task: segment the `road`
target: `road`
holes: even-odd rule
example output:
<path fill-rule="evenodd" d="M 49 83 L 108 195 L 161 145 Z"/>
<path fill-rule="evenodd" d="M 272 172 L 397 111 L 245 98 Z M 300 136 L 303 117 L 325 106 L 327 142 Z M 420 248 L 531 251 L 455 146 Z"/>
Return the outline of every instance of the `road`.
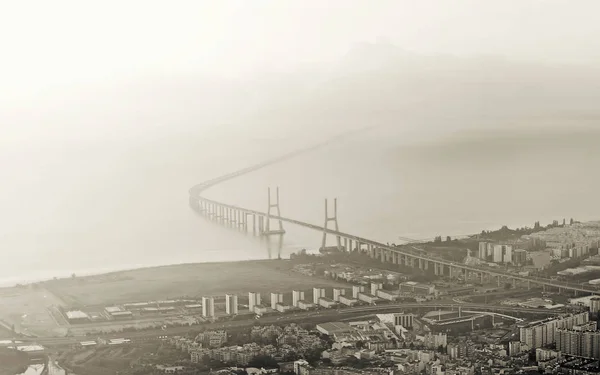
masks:
<path fill-rule="evenodd" d="M 448 309 L 460 307 L 465 310 L 496 311 L 507 313 L 543 314 L 556 315 L 563 311 L 555 311 L 538 309 L 466 303 L 461 304 L 433 302 L 431 303 L 413 303 L 391 304 L 372 306 L 363 306 L 351 308 L 309 311 L 289 314 L 276 314 L 264 316 L 257 320 L 253 319 L 223 321 L 193 326 L 173 327 L 163 330 L 159 329 L 101 335 L 102 338 L 120 338 L 139 339 L 156 338 L 164 335 L 168 336 L 183 335 L 190 331 L 197 330 L 201 327 L 207 329 L 231 329 L 249 327 L 258 324 L 264 325 L 269 324 L 280 324 L 296 322 L 321 322 L 344 319 L 357 315 L 395 312 L 412 309 Z M 97 338 L 96 336 L 78 336 L 74 337 L 50 337 L 31 339 L 21 339 L 25 342 L 33 342 L 45 346 L 71 345 Z"/>

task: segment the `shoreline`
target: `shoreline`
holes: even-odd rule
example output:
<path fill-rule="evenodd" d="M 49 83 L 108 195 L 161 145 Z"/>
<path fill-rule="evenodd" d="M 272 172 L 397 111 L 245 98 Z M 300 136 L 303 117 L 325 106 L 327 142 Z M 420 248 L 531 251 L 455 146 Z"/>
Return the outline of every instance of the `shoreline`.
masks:
<path fill-rule="evenodd" d="M 139 272 L 147 270 L 159 270 L 167 268 L 212 266 L 225 265 L 233 265 L 243 263 L 250 264 L 254 263 L 256 264 L 277 261 L 282 261 L 289 260 L 289 257 L 278 259 L 245 259 L 203 262 L 196 261 L 188 262 L 162 264 L 134 265 L 101 269 L 89 269 L 74 273 L 77 279 L 81 279 L 106 276 L 114 276 L 122 273 L 135 272 Z M 38 278 L 25 279 L 16 277 L 4 279 L 0 279 L 0 289 L 9 289 L 21 286 L 26 286 L 38 283 L 50 282 L 71 279 L 71 274 L 66 274 L 49 277 L 42 276 Z M 478 234 L 472 234 L 470 235 L 464 235 L 460 236 L 463 240 Z M 598 220 L 586 220 L 581 223 L 589 223 L 598 222 Z M 318 253 L 318 250 L 312 251 L 307 249 L 309 253 Z M 432 242 L 429 240 L 423 240 L 423 243 Z"/>
<path fill-rule="evenodd" d="M 283 258 L 279 259 L 247 259 L 227 261 L 197 262 L 189 262 L 165 264 L 139 266 L 135 266 L 124 268 L 107 269 L 99 270 L 90 270 L 86 272 L 75 273 L 77 279 L 81 279 L 115 275 L 122 273 L 150 270 L 158 270 L 166 268 L 188 267 L 192 267 L 216 265 L 220 265 L 242 263 L 257 263 L 289 260 L 289 258 Z M 57 276 L 56 279 L 43 277 L 29 280 L 13 278 L 7 279 L 0 279 L 0 289 L 11 289 L 20 286 L 26 286 L 34 284 L 72 279 L 70 275 Z"/>

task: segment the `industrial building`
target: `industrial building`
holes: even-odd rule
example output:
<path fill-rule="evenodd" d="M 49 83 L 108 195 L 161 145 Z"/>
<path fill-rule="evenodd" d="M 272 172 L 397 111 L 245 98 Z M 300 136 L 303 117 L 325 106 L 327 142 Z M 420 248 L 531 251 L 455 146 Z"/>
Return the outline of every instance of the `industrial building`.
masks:
<path fill-rule="evenodd" d="M 215 314 L 214 298 L 212 297 L 202 297 L 202 316 L 206 318 L 214 318 Z"/>
<path fill-rule="evenodd" d="M 237 315 L 238 313 L 238 295 L 228 294 L 226 296 L 226 313 L 229 315 Z"/>
<path fill-rule="evenodd" d="M 409 329 L 413 328 L 414 314 L 410 313 L 393 313 L 389 314 L 377 314 L 376 316 L 381 323 L 391 324 L 395 326 L 401 326 L 405 328 Z"/>
<path fill-rule="evenodd" d="M 68 321 L 73 324 L 81 323 L 85 323 L 90 321 L 90 319 L 89 315 L 82 311 L 76 310 L 72 311 L 66 311 L 65 315 Z"/>
<path fill-rule="evenodd" d="M 341 322 L 329 322 L 325 323 L 319 324 L 316 327 L 317 330 L 323 334 L 330 336 L 337 334 L 346 333 L 350 333 L 355 332 L 355 329 L 350 326 L 349 324 Z"/>
<path fill-rule="evenodd" d="M 432 285 L 419 283 L 411 281 L 400 283 L 399 288 L 400 292 L 407 293 L 422 295 L 430 295 L 435 294 L 435 287 Z"/>
<path fill-rule="evenodd" d="M 112 319 L 118 320 L 119 319 L 129 319 L 133 318 L 133 315 L 131 311 L 128 311 L 120 307 L 116 306 L 112 306 L 108 307 L 105 307 L 105 311 L 109 318 Z"/>
<path fill-rule="evenodd" d="M 44 360 L 46 357 L 46 351 L 44 347 L 39 345 L 26 345 L 22 346 L 18 346 L 15 348 L 19 351 L 26 353 L 30 361 L 37 361 Z"/>
<path fill-rule="evenodd" d="M 145 307 L 140 310 L 141 315 L 142 314 L 164 314 L 168 313 L 173 312 L 175 311 L 175 307 L 169 306 L 165 306 L 167 307 Z"/>

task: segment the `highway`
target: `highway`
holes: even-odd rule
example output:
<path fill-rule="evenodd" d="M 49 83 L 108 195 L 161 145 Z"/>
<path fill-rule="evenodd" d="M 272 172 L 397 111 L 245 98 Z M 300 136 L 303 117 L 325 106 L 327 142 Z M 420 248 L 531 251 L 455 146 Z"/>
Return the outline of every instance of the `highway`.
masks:
<path fill-rule="evenodd" d="M 193 330 L 201 328 L 210 329 L 237 329 L 252 326 L 256 324 L 280 324 L 298 322 L 332 321 L 351 318 L 352 316 L 370 314 L 396 312 L 414 309 L 461 309 L 466 312 L 504 312 L 504 313 L 557 315 L 565 311 L 545 310 L 541 309 L 466 303 L 460 304 L 445 302 L 432 302 L 428 303 L 413 303 L 391 304 L 372 306 L 363 306 L 339 309 L 317 310 L 287 314 L 274 314 L 264 316 L 257 320 L 252 319 L 220 321 L 191 326 L 171 327 L 164 330 L 159 329 L 98 335 L 103 338 L 151 339 L 166 335 L 166 336 L 183 335 Z M 31 339 L 18 339 L 24 342 L 30 342 L 45 346 L 73 345 L 83 341 L 95 340 L 98 336 L 75 336 L 73 337 L 47 337 Z"/>
<path fill-rule="evenodd" d="M 453 262 L 421 252 L 412 252 L 398 249 L 376 241 L 335 230 L 287 217 L 272 215 L 267 215 L 267 213 L 231 205 L 202 197 L 201 195 L 206 189 L 226 181 L 292 158 L 325 146 L 339 140 L 373 128 L 375 127 L 371 126 L 347 133 L 320 143 L 314 146 L 289 153 L 277 158 L 215 178 L 192 187 L 189 191 L 190 199 L 204 202 L 229 209 L 233 209 L 247 215 L 252 215 L 265 218 L 269 216 L 271 220 L 276 220 L 336 236 L 380 249 L 414 259 L 430 262 L 465 271 L 487 274 L 493 277 L 499 277 L 523 282 L 535 285 L 544 286 L 590 294 L 600 294 L 600 288 L 542 278 L 519 275 L 491 268 L 470 266 Z"/>

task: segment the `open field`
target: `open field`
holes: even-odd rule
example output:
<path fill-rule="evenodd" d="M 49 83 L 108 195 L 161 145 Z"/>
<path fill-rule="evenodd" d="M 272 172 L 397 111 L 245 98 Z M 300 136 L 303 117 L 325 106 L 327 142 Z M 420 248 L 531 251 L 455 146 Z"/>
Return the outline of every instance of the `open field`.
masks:
<path fill-rule="evenodd" d="M 157 267 L 117 272 L 101 275 L 49 281 L 44 284 L 68 306 L 92 306 L 116 304 L 131 302 L 167 299 L 183 297 L 198 298 L 202 296 L 216 296 L 231 293 L 241 295 L 253 291 L 266 293 L 273 291 L 290 292 L 294 289 L 305 289 L 315 287 L 348 286 L 335 281 L 305 276 L 291 270 L 293 264 L 288 260 L 262 260 L 254 261 L 189 264 Z"/>
<path fill-rule="evenodd" d="M 0 319 L 8 325 L 14 325 L 17 331 L 35 334 L 45 333 L 48 329 L 60 328 L 50 311 L 53 306 L 63 306 L 62 301 L 42 287 L 15 287 L 13 288 L 4 288 L 0 289 Z"/>

